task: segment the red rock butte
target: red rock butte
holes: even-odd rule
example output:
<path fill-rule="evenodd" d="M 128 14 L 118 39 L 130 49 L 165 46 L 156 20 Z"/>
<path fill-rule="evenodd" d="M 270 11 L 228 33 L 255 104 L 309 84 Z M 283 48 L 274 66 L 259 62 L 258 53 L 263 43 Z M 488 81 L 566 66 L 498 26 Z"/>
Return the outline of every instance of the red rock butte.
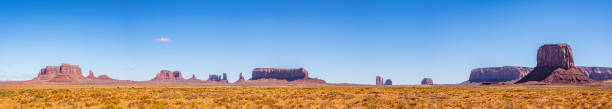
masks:
<path fill-rule="evenodd" d="M 380 76 L 376 76 L 376 85 L 384 85 L 383 80 L 384 79 Z"/>
<path fill-rule="evenodd" d="M 432 79 L 430 78 L 425 78 L 421 81 L 421 85 L 433 85 L 434 83 Z"/>
<path fill-rule="evenodd" d="M 547 44 L 542 46 L 538 49 L 537 58 L 537 66 L 527 75 L 515 83 L 522 83 L 532 81 L 543 83 L 552 84 L 578 84 L 589 83 L 593 81 L 589 78 L 580 72 L 574 65 L 574 60 L 572 51 L 571 47 L 567 44 Z"/>
<path fill-rule="evenodd" d="M 150 81 L 180 81 L 185 80 L 182 75 L 180 71 L 176 71 L 172 72 L 168 70 L 162 70 Z"/>
<path fill-rule="evenodd" d="M 37 74 L 39 75 L 30 81 L 32 81 L 54 82 L 73 82 L 85 80 L 87 79 L 81 74 L 81 69 L 78 65 L 62 64 L 60 65 L 62 66 L 48 66 L 40 70 L 41 71 Z"/>

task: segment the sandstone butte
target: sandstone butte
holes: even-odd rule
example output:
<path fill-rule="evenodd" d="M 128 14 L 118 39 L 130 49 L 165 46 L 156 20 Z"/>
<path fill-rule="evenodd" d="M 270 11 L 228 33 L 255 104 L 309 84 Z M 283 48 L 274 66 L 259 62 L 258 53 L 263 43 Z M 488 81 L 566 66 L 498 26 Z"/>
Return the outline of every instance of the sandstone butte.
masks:
<path fill-rule="evenodd" d="M 392 80 L 391 79 L 387 79 L 384 83 L 384 85 L 393 85 Z"/>
<path fill-rule="evenodd" d="M 255 68 L 252 72 L 252 76 L 247 83 L 251 82 L 255 82 L 259 83 L 263 82 L 278 83 L 285 83 L 289 82 L 294 83 L 311 83 L 322 84 L 326 83 L 325 81 L 317 78 L 310 78 L 306 69 L 302 68 L 291 69 L 271 68 Z"/>
<path fill-rule="evenodd" d="M 233 83 L 241 83 L 245 82 L 245 80 L 241 72 L 239 75 L 239 79 Z"/>
<path fill-rule="evenodd" d="M 425 78 L 421 81 L 421 85 L 433 85 L 434 83 L 432 79 L 430 78 Z"/>
<path fill-rule="evenodd" d="M 547 44 L 542 46 L 538 49 L 537 56 L 537 64 L 535 68 L 528 74 L 524 77 L 515 83 L 523 83 L 531 81 L 548 84 L 579 84 L 590 83 L 594 81 L 583 74 L 575 67 L 573 55 L 571 47 L 567 44 Z"/>
<path fill-rule="evenodd" d="M 97 81 L 119 81 L 114 79 L 113 79 L 105 75 L 103 75 L 96 77 L 94 76 L 93 71 L 90 71 L 88 76 L 86 77 L 85 77 L 81 74 L 82 72 L 81 68 L 77 65 L 73 65 L 67 64 L 64 63 L 59 66 L 48 66 L 44 68 L 42 68 L 38 74 L 38 76 L 31 80 L 29 81 L 38 82 L 76 82 Z"/>
<path fill-rule="evenodd" d="M 182 76 L 181 72 L 180 71 L 176 71 L 172 72 L 168 70 L 162 70 L 151 80 L 149 81 L 181 81 L 185 80 Z"/>
<path fill-rule="evenodd" d="M 384 85 L 383 80 L 384 79 L 380 76 L 376 76 L 376 85 Z"/>

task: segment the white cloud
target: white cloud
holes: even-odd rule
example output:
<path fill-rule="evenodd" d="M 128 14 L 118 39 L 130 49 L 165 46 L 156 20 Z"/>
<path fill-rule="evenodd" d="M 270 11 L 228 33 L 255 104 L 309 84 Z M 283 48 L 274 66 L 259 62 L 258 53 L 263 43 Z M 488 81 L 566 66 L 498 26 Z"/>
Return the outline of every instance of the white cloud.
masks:
<path fill-rule="evenodd" d="M 160 38 L 159 38 L 154 39 L 158 42 L 163 42 L 170 43 L 171 41 L 171 39 L 169 38 L 162 37 Z"/>

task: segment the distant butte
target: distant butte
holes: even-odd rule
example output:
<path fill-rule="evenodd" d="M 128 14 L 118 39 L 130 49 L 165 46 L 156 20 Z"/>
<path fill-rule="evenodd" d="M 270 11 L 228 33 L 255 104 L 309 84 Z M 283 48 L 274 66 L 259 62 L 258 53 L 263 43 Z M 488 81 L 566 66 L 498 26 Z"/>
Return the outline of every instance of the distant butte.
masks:
<path fill-rule="evenodd" d="M 34 82 L 77 82 L 98 81 L 119 81 L 114 79 L 113 79 L 105 75 L 100 75 L 102 76 L 96 77 L 94 76 L 93 71 L 89 70 L 89 75 L 86 77 L 82 76 L 81 69 L 78 65 L 62 64 L 59 66 L 48 66 L 44 68 L 42 68 L 38 74 L 38 76 L 31 80 L 29 81 Z"/>
<path fill-rule="evenodd" d="M 296 83 L 304 83 L 308 84 L 313 83 L 318 84 L 322 84 L 326 83 L 325 81 L 317 78 L 310 78 L 306 69 L 302 68 L 291 69 L 271 68 L 255 68 L 252 73 L 252 78 L 247 81 L 248 82 L 270 83 L 289 83 L 287 82 Z"/>

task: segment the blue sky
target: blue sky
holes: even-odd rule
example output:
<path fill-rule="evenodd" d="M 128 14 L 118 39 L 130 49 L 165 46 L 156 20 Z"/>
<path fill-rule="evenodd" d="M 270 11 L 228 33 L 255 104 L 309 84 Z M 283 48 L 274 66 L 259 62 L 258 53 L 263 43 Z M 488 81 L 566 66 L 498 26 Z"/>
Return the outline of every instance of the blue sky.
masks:
<path fill-rule="evenodd" d="M 35 77 L 39 70 L 46 66 L 55 66 L 65 63 L 81 65 L 85 76 L 88 70 L 93 70 L 97 75 L 106 74 L 118 79 L 137 80 L 149 80 L 162 69 L 180 70 L 187 79 L 192 73 L 201 79 L 207 79 L 207 75 L 227 72 L 231 82 L 237 80 L 239 72 L 243 72 L 246 78 L 250 78 L 251 70 L 259 67 L 306 68 L 312 77 L 317 77 L 332 83 L 346 83 L 375 84 L 375 76 L 379 75 L 386 79 L 392 79 L 395 84 L 418 84 L 422 78 L 429 77 L 436 83 L 459 83 L 468 79 L 471 69 L 482 67 L 511 66 L 535 66 L 537 49 L 540 45 L 550 43 L 568 43 L 573 47 L 576 65 L 612 67 L 612 3 L 604 0 L 464 0 L 373 0 L 369 1 L 351 0 L 269 0 L 169 1 L 105 0 L 43 1 L 2 0 L 0 6 L 0 80 L 26 80 Z M 168 41 L 158 41 L 159 38 L 167 38 Z"/>

